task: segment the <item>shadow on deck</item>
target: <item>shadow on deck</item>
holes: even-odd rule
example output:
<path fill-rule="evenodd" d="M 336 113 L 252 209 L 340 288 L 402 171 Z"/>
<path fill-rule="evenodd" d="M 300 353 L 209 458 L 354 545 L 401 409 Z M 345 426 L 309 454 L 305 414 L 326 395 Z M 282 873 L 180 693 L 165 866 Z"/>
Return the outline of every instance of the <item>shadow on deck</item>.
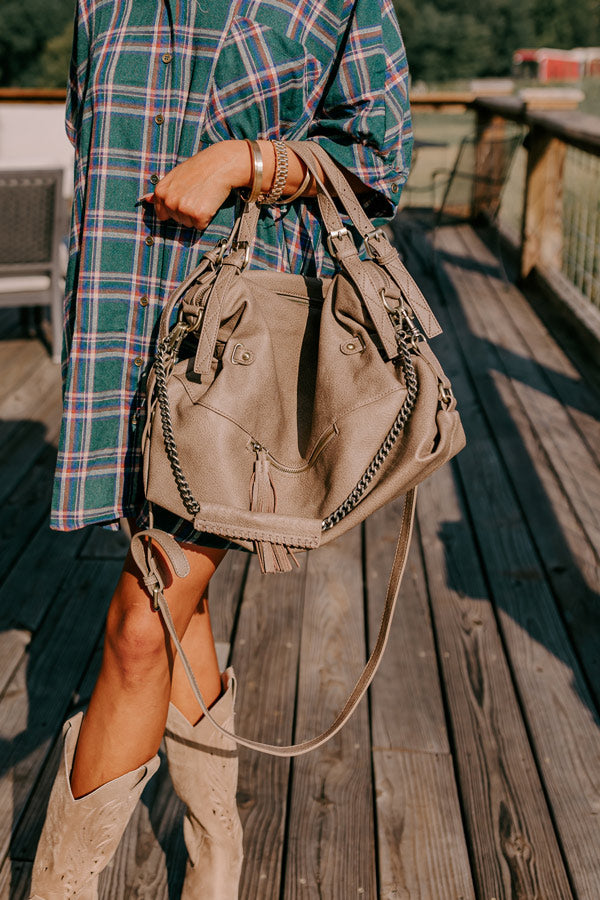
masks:
<path fill-rule="evenodd" d="M 467 226 L 440 229 L 433 248 L 423 219 L 404 214 L 393 224 L 399 246 L 446 331 L 432 343 L 455 387 L 468 441 L 466 450 L 420 488 L 416 534 L 390 645 L 370 694 L 344 731 L 322 750 L 291 763 L 241 752 L 239 803 L 245 826 L 246 858 L 241 897 L 256 900 L 283 898 L 465 900 L 595 900 L 600 894 L 600 731 L 598 717 L 600 693 L 600 377 L 566 337 L 503 277 L 502 267 L 478 234 Z M 97 529 L 69 534 L 50 533 L 46 521 L 60 413 L 58 373 L 38 342 L 20 339 L 16 314 L 3 313 L 0 322 L 0 824 L 0 900 L 25 899 L 35 846 L 58 757 L 61 722 L 88 701 L 100 661 L 103 617 L 126 550 L 121 537 Z M 376 630 L 399 523 L 400 507 L 390 506 L 335 543 L 304 557 L 301 570 L 281 579 L 265 579 L 246 554 L 230 552 L 214 579 L 210 605 L 221 656 L 233 662 L 240 680 L 237 729 L 250 737 L 283 743 L 304 739 L 328 724 L 353 683 Z M 100 898 L 177 899 L 185 864 L 180 807 L 163 765 L 145 793 L 113 863 L 102 876 Z"/>

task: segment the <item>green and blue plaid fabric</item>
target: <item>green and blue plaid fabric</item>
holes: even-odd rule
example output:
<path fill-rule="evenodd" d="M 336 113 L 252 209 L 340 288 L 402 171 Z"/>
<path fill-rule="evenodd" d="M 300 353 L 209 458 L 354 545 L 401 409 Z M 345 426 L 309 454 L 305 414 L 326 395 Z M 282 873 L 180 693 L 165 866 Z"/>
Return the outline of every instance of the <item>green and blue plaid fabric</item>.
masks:
<path fill-rule="evenodd" d="M 78 0 L 67 110 L 67 131 L 75 149 L 75 187 L 66 296 L 63 358 L 64 410 L 51 514 L 51 527 L 66 530 L 134 515 L 141 505 L 140 458 L 144 378 L 151 363 L 158 319 L 165 299 L 215 241 L 228 235 L 235 217 L 234 197 L 223 206 L 204 233 L 159 221 L 135 202 L 173 167 L 215 141 L 246 138 L 317 139 L 337 161 L 372 188 L 366 199 L 367 212 L 374 218 L 392 216 L 409 169 L 412 142 L 404 48 L 391 0 Z M 314 199 L 263 210 L 250 265 L 304 274 L 329 274 L 333 267 L 323 248 Z"/>

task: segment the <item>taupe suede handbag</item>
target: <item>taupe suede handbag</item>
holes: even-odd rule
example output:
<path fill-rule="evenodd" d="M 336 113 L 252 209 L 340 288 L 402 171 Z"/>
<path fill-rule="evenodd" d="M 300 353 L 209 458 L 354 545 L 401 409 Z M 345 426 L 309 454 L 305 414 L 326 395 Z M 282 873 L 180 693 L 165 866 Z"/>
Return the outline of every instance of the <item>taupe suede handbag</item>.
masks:
<path fill-rule="evenodd" d="M 377 644 L 348 702 L 331 727 L 319 737 L 291 747 L 265 745 L 230 734 L 238 743 L 280 756 L 298 755 L 319 746 L 340 729 L 370 685 L 385 647 L 410 541 L 417 484 L 462 449 L 465 439 L 450 384 L 426 340 L 441 330 L 427 303 L 385 235 L 374 228 L 339 168 L 317 143 L 289 142 L 317 178 L 318 200 L 330 250 L 340 269 L 332 278 L 312 278 L 247 268 L 260 208 L 246 203 L 229 240 L 206 254 L 197 269 L 172 294 L 162 313 L 155 360 L 149 379 L 144 452 L 145 493 L 148 501 L 192 522 L 197 530 L 217 533 L 257 553 L 263 572 L 287 572 L 297 551 L 316 548 L 343 533 L 390 500 L 406 494 L 402 525 Z M 134 537 L 131 550 L 176 645 L 201 708 L 210 717 L 176 634 L 164 596 L 162 578 L 150 546 L 157 541 L 179 577 L 187 573 L 187 559 L 173 537 L 152 527 Z M 370 259 L 363 260 L 328 191 L 316 175 L 315 156 L 365 244 Z"/>

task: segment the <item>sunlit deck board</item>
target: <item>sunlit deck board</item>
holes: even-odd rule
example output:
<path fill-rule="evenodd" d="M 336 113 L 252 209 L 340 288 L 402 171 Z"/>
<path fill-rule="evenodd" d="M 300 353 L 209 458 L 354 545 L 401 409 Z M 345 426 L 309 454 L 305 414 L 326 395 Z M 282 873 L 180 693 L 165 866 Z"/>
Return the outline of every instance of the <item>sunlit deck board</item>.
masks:
<path fill-rule="evenodd" d="M 600 875 L 597 864 L 600 761 L 598 717 L 598 524 L 600 397 L 593 379 L 582 381 L 577 359 L 569 359 L 516 288 L 505 286 L 493 258 L 470 227 L 441 231 L 433 266 L 426 234 L 410 224 L 398 232 L 408 263 L 443 320 L 446 333 L 433 344 L 455 386 L 470 443 L 458 459 L 423 485 L 418 507 L 418 528 L 386 659 L 369 697 L 342 735 L 313 756 L 291 763 L 242 751 L 239 802 L 246 830 L 243 898 L 418 898 L 422 900 L 569 900 L 597 900 Z M 4 499 L 0 520 L 0 811 L 0 847 L 6 855 L 0 873 L 0 900 L 27 898 L 27 884 L 45 802 L 58 757 L 62 719 L 88 701 L 100 660 L 103 614 L 123 556 L 123 541 L 104 532 L 63 535 L 50 533 L 43 520 L 60 412 L 58 374 L 39 344 L 20 340 L 13 315 L 1 315 L 0 368 L 7 393 L 0 387 L 0 493 Z M 302 570 L 288 577 L 263 577 L 246 554 L 229 553 L 210 591 L 216 639 L 234 664 L 239 680 L 237 728 L 250 736 L 281 743 L 304 738 L 325 727 L 352 684 L 377 627 L 400 510 L 396 503 L 339 542 L 302 558 Z M 185 863 L 180 810 L 164 765 L 145 793 L 113 863 L 101 879 L 101 899 L 177 897 Z"/>
<path fill-rule="evenodd" d="M 598 603 L 570 611 L 570 595 L 555 589 L 550 573 L 558 563 L 537 536 L 547 533 L 567 544 L 574 539 L 593 556 L 598 554 L 594 521 L 587 499 L 597 494 L 599 481 L 588 448 L 544 374 L 543 369 L 523 355 L 518 333 L 507 334 L 507 320 L 496 295 L 501 290 L 518 292 L 503 284 L 497 267 L 472 232 L 447 228 L 438 233 L 435 264 L 446 305 L 441 314 L 448 331 L 442 340 L 455 343 L 448 370 L 456 373 L 456 388 L 465 416 L 469 445 L 456 461 L 477 548 L 490 590 L 509 665 L 530 736 L 533 757 L 538 767 L 574 892 L 579 897 L 596 897 L 600 888 L 600 872 L 595 848 L 600 844 L 600 824 L 598 818 L 599 783 L 598 722 L 593 696 L 598 687 L 593 658 L 589 660 L 588 679 L 580 664 L 576 630 L 567 631 L 562 616 L 568 613 L 592 634 L 598 628 Z M 566 442 L 590 479 L 586 497 L 573 493 Z M 547 494 L 535 504 L 527 503 L 527 487 L 536 483 L 543 471 Z M 521 852 L 526 856 L 533 849 L 525 831 Z M 510 415 L 509 395 L 525 415 Z M 587 592 L 598 593 L 597 569 L 595 583 L 586 582 Z M 561 434 L 547 427 L 558 420 Z M 532 431 L 537 439 L 534 447 L 528 441 Z M 568 895 L 566 884 L 557 896 Z"/>

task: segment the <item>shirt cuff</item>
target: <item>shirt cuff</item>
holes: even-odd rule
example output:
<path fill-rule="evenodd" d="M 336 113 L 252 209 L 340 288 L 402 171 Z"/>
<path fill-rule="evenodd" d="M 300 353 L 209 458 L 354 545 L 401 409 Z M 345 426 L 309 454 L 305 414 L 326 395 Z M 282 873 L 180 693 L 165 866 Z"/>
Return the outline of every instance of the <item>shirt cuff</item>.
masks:
<path fill-rule="evenodd" d="M 335 161 L 359 178 L 371 191 L 360 195 L 360 200 L 367 215 L 373 220 L 388 220 L 394 216 L 401 194 L 402 187 L 406 180 L 407 173 L 397 169 L 389 164 L 371 147 L 365 144 L 354 142 L 344 144 L 327 137 L 310 135 L 309 139 L 318 143 L 326 150 Z"/>

